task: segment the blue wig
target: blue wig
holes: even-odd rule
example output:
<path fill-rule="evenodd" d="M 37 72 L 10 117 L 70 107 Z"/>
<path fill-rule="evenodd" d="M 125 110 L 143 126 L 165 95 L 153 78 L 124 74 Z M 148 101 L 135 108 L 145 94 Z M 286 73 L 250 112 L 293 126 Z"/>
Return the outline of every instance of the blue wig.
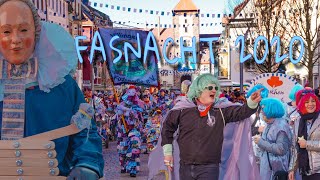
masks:
<path fill-rule="evenodd" d="M 252 89 L 248 91 L 247 95 L 247 99 L 248 98 L 255 92 L 262 88 L 263 88 L 263 89 L 260 94 L 262 98 L 267 98 L 268 96 L 268 89 L 264 86 L 262 84 L 259 84 L 255 85 Z"/>
<path fill-rule="evenodd" d="M 296 84 L 292 89 L 289 94 L 289 98 L 293 101 L 296 101 L 296 93 L 300 90 L 304 89 L 303 86 L 299 85 L 301 84 Z"/>
<path fill-rule="evenodd" d="M 275 118 L 279 118 L 283 117 L 285 113 L 285 109 L 282 102 L 279 99 L 275 98 L 264 98 L 266 99 L 262 99 L 260 103 L 263 112 L 268 119 Z"/>

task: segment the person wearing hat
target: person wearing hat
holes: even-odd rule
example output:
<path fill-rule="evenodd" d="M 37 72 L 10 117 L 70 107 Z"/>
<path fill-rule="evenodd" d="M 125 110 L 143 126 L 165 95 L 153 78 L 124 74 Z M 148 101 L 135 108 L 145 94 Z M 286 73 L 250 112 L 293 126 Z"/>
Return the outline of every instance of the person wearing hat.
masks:
<path fill-rule="evenodd" d="M 90 118 L 91 128 L 83 130 L 76 134 L 53 140 L 55 144 L 56 158 L 58 162 L 59 176 L 66 176 L 68 180 L 78 179 L 79 180 L 97 180 L 103 176 L 104 161 L 102 154 L 102 144 L 101 139 L 98 135 L 96 126 L 94 120 L 84 111 L 80 113 L 79 108 L 86 106 L 89 107 L 86 103 L 83 95 L 72 75 L 75 71 L 78 63 L 78 58 L 73 37 L 62 27 L 56 24 L 40 21 L 37 9 L 31 0 L 0 0 L 0 103 L 1 140 L 17 140 L 49 131 L 58 129 L 70 125 L 71 119 L 77 113 L 83 115 L 79 119 Z M 12 116 L 18 119 L 20 123 L 15 122 L 13 127 Z"/>
<path fill-rule="evenodd" d="M 250 127 L 251 123 L 249 119 L 243 122 L 244 125 L 239 126 L 235 123 L 232 124 L 231 129 L 227 127 L 227 133 L 236 135 L 240 142 L 230 142 L 234 139 L 228 139 L 229 146 L 236 146 L 240 143 L 242 144 L 241 149 L 235 150 L 239 153 L 229 154 L 230 150 L 222 152 L 222 146 L 224 139 L 224 126 L 228 123 L 241 121 L 250 117 L 256 111 L 261 98 L 260 94 L 262 89 L 256 90 L 248 99 L 248 103 L 241 106 L 230 102 L 226 99 L 222 101 L 219 98 L 220 86 L 218 80 L 211 74 L 202 74 L 193 81 L 191 85 L 186 99 L 177 103 L 174 108 L 169 111 L 167 116 L 164 121 L 161 133 L 164 156 L 164 162 L 170 171 L 174 170 L 179 172 L 179 178 L 182 180 L 192 180 L 203 179 L 218 180 L 219 176 L 219 169 L 221 161 L 221 155 L 223 155 L 223 160 L 236 158 L 240 161 L 221 164 L 228 167 L 222 167 L 221 177 L 225 179 L 244 176 L 248 179 L 255 179 L 257 175 L 257 165 L 248 159 L 253 158 L 251 139 L 248 133 L 241 135 L 241 132 L 250 132 Z M 174 133 L 178 130 L 179 135 L 178 139 L 180 162 L 174 162 L 173 152 L 175 155 L 177 150 L 172 148 Z M 241 169 L 241 173 L 233 174 Z M 241 157 L 236 156 L 240 153 Z M 239 168 L 238 164 L 242 164 Z M 223 147 L 229 149 L 230 147 Z M 246 128 L 246 130 L 241 129 Z"/>

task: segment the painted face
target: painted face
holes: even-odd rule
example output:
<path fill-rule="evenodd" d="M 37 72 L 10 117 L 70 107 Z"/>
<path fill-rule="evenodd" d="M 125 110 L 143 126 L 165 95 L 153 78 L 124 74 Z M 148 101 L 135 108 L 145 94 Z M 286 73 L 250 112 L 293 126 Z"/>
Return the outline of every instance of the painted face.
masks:
<path fill-rule="evenodd" d="M 200 102 L 206 105 L 208 105 L 214 103 L 216 94 L 217 92 L 218 87 L 214 84 L 208 84 L 208 86 L 204 89 L 199 98 Z"/>
<path fill-rule="evenodd" d="M 129 89 L 127 92 L 128 97 L 129 96 L 133 96 L 136 95 L 136 90 L 134 89 Z"/>
<path fill-rule="evenodd" d="M 31 10 L 28 5 L 20 1 L 14 1 L 9 1 L 3 4 L 0 8 L 0 52 L 9 63 L 14 64 L 21 64 L 30 58 L 34 50 L 35 42 L 35 28 L 33 16 Z"/>
<path fill-rule="evenodd" d="M 315 112 L 316 108 L 316 103 L 315 98 L 314 100 L 311 96 L 310 99 L 305 102 L 306 111 L 309 113 L 311 113 Z"/>

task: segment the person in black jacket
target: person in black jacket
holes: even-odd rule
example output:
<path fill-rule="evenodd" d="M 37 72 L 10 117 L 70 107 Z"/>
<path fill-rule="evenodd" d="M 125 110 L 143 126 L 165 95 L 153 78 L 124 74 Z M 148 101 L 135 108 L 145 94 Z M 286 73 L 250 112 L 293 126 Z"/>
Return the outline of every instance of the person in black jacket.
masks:
<path fill-rule="evenodd" d="M 224 108 L 215 108 L 215 104 L 217 104 L 220 90 L 219 81 L 210 74 L 201 75 L 191 84 L 187 99 L 176 104 L 174 108 L 170 110 L 163 124 L 162 135 L 162 143 L 164 154 L 164 162 L 171 171 L 173 166 L 172 148 L 173 136 L 176 130 L 179 128 L 179 136 L 178 141 L 180 152 L 180 168 L 179 172 L 181 180 L 189 180 L 204 179 L 217 180 L 219 176 L 219 164 L 221 161 L 221 152 L 223 140 L 223 130 L 226 123 L 240 121 L 250 117 L 254 113 L 256 112 L 258 104 L 261 100 L 260 89 L 252 94 L 248 99 L 248 103 L 241 106 L 232 106 Z"/>

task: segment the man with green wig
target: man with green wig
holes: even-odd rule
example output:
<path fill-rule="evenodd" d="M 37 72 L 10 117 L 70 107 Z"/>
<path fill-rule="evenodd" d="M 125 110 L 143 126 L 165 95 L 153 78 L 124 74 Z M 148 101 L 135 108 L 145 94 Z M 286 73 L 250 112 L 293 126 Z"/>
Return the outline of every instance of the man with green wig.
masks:
<path fill-rule="evenodd" d="M 178 131 L 179 136 L 177 141 L 179 146 L 180 155 L 179 179 L 184 180 L 195 180 L 202 179 L 219 180 L 219 172 L 223 174 L 222 179 L 233 179 L 242 174 L 247 180 L 255 179 L 253 172 L 257 172 L 257 168 L 248 161 L 241 165 L 228 165 L 227 171 L 219 170 L 221 161 L 225 159 L 233 159 L 233 164 L 237 164 L 237 159 L 232 154 L 239 154 L 242 147 L 250 152 L 250 146 L 252 152 L 252 145 L 248 144 L 241 145 L 231 142 L 224 142 L 224 134 L 235 133 L 231 135 L 238 141 L 241 141 L 242 136 L 248 139 L 250 131 L 250 121 L 243 121 L 249 123 L 248 126 L 235 125 L 225 129 L 226 123 L 233 124 L 240 124 L 238 123 L 231 123 L 244 120 L 250 117 L 255 112 L 260 101 L 262 99 L 260 94 L 262 89 L 257 90 L 247 99 L 248 103 L 244 105 L 234 104 L 226 100 L 225 98 L 219 99 L 220 87 L 218 80 L 211 74 L 203 74 L 196 78 L 191 85 L 187 95 L 187 99 L 179 101 L 168 113 L 164 121 L 161 135 L 164 154 L 164 163 L 171 172 L 173 169 L 173 164 L 179 162 L 173 162 L 173 157 L 176 153 L 172 146 L 174 133 Z M 247 172 L 241 173 L 228 172 L 231 168 L 242 171 L 242 168 L 248 168 Z M 221 157 L 222 152 L 230 154 Z M 250 171 L 248 166 L 254 167 Z M 234 153 L 232 149 L 239 152 Z M 223 147 L 223 143 L 228 145 Z"/>

